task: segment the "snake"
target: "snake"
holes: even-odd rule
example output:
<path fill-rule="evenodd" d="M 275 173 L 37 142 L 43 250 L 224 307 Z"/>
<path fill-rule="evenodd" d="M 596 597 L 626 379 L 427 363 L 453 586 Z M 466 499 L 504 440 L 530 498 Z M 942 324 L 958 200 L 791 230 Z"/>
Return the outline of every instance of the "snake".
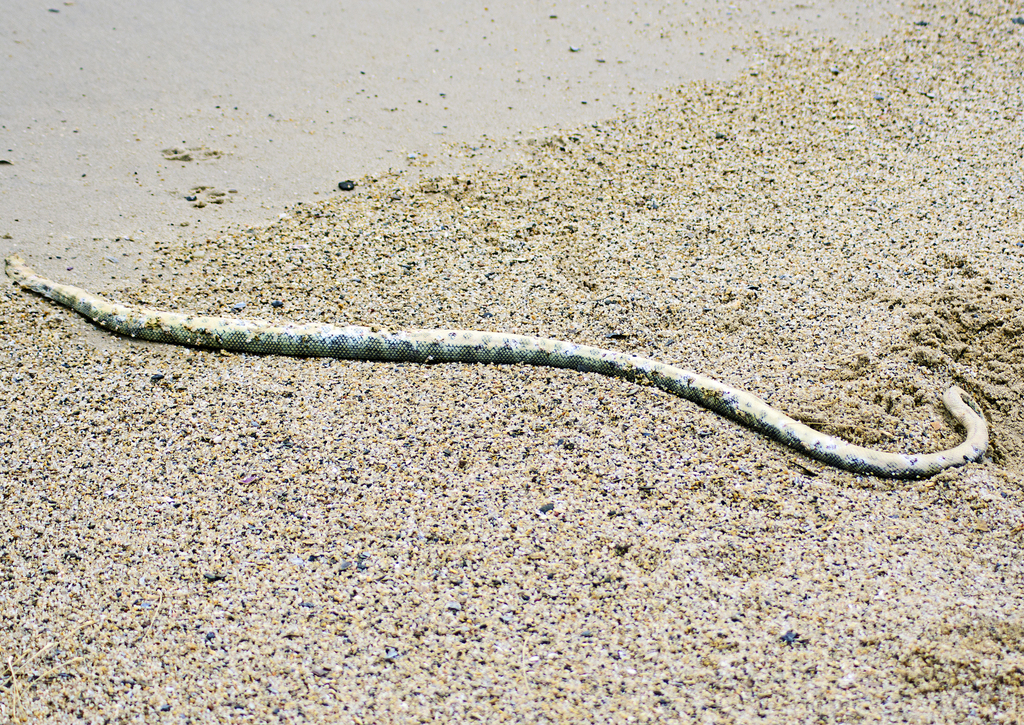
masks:
<path fill-rule="evenodd" d="M 965 430 L 963 443 L 946 451 L 919 454 L 890 453 L 859 446 L 818 431 L 780 411 L 748 392 L 677 366 L 630 354 L 561 340 L 506 333 L 455 329 L 427 329 L 392 332 L 375 327 L 253 320 L 212 316 L 199 316 L 119 304 L 72 285 L 55 282 L 36 274 L 17 253 L 6 258 L 6 274 L 18 285 L 76 311 L 98 325 L 123 336 L 161 343 L 255 354 L 303 357 L 327 357 L 348 360 L 435 363 L 524 364 L 600 374 L 654 387 L 690 401 L 741 424 L 825 464 L 852 472 L 889 478 L 925 478 L 950 468 L 981 460 L 988 447 L 988 426 L 976 402 L 957 386 L 950 387 L 941 398 L 946 408 Z"/>

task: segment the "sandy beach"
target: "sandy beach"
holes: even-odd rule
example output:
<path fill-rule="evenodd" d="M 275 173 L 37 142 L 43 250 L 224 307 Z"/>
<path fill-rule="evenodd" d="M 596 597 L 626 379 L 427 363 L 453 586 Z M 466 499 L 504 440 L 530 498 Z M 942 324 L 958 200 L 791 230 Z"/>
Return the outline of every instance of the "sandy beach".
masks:
<path fill-rule="evenodd" d="M 0 253 L 20 252 L 39 272 L 128 304 L 200 314 L 367 325 L 388 329 L 465 328 L 538 335 L 625 351 L 692 369 L 749 391 L 808 425 L 856 444 L 907 454 L 952 448 L 963 436 L 939 399 L 954 384 L 974 398 L 991 426 L 988 456 L 924 480 L 890 480 L 835 470 L 671 394 L 591 374 L 522 366 L 380 363 L 233 354 L 124 340 L 11 283 L 0 294 L 0 391 L 0 715 L 12 722 L 807 722 L 1012 723 L 1024 721 L 1024 292 L 1024 7 L 1010 2 L 941 2 L 924 6 L 726 8 L 710 3 L 677 15 L 638 5 L 635 30 L 609 5 L 584 18 L 554 4 L 519 22 L 510 10 L 415 20 L 396 2 L 347 52 L 369 56 L 383 34 L 409 35 L 407 77 L 378 57 L 370 73 L 391 79 L 364 103 L 357 85 L 320 86 L 330 108 L 360 119 L 329 130 L 298 69 L 341 61 L 312 40 L 347 18 L 289 18 L 294 66 L 263 59 L 290 88 L 270 111 L 258 67 L 232 87 L 196 86 L 204 104 L 170 118 L 163 97 L 101 124 L 86 101 L 68 101 L 69 125 L 92 134 L 71 172 L 47 181 L 77 147 L 52 130 L 19 147 L 8 122 L 0 189 Z M 180 57 L 226 59 L 260 44 L 276 16 L 235 17 L 231 42 L 200 44 L 182 18 L 154 14 L 145 21 L 181 40 Z M 36 8 L 24 34 L 73 33 L 85 3 Z M 453 68 L 475 53 L 481 74 L 437 85 L 413 73 L 435 49 Z M 46 127 L 61 125 L 22 75 L 16 93 Z M 495 25 L 502 45 L 535 51 L 522 67 L 475 38 Z M 155 70 L 166 51 L 124 39 L 123 56 Z M 665 69 L 685 56 L 695 62 L 670 79 Z"/>

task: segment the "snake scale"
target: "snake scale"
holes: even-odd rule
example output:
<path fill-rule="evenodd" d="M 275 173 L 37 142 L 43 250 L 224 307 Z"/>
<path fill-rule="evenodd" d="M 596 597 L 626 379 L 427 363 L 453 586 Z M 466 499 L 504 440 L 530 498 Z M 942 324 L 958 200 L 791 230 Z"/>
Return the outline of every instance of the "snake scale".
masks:
<path fill-rule="evenodd" d="M 753 395 L 710 378 L 657 361 L 600 348 L 544 338 L 489 332 L 444 329 L 389 332 L 358 326 L 342 327 L 317 323 L 277 323 L 208 316 L 197 316 L 118 305 L 80 288 L 51 281 L 36 274 L 16 253 L 6 259 L 6 273 L 18 284 L 70 308 L 103 327 L 125 336 L 165 343 L 259 354 L 385 361 L 515 364 L 519 363 L 597 373 L 655 387 L 691 401 L 742 424 L 826 464 L 854 472 L 894 478 L 924 478 L 948 468 L 979 460 L 988 448 L 988 424 L 961 390 L 952 386 L 943 396 L 944 405 L 966 430 L 965 441 L 948 451 L 911 455 L 882 452 L 855 445 L 817 431 L 780 412 Z"/>

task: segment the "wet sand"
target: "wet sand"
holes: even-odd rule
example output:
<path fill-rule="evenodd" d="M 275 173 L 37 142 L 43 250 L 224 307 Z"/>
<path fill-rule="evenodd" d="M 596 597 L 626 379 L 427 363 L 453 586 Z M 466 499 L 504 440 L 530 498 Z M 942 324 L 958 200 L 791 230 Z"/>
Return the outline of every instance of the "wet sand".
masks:
<path fill-rule="evenodd" d="M 152 247 L 170 240 L 200 240 L 233 224 L 267 224 L 291 203 L 316 201 L 337 194 L 339 182 L 393 169 L 412 173 L 454 171 L 505 162 L 507 138 L 545 136 L 552 129 L 599 121 L 648 104 L 651 94 L 685 81 L 730 78 L 744 67 L 747 32 L 772 33 L 783 27 L 853 39 L 888 28 L 892 1 L 740 4 L 703 0 L 670 6 L 653 2 L 580 4 L 555 1 L 524 9 L 510 3 L 484 4 L 455 0 L 410 8 L 404 0 L 382 0 L 327 8 L 311 0 L 289 2 L 227 0 L 207 5 L 176 1 L 141 6 L 128 0 L 17 5 L 7 9 L 0 44 L 4 59 L 4 102 L 0 115 L 0 177 L 0 255 L 18 249 L 75 259 L 75 276 L 83 283 L 103 283 L 114 277 L 138 282 L 141 270 L 123 260 L 124 252 L 149 264 Z"/>
<path fill-rule="evenodd" d="M 96 264 L 91 290 L 130 303 L 191 312 L 412 328 L 492 329 L 573 340 L 662 359 L 741 386 L 807 423 L 859 444 L 906 452 L 951 448 L 961 436 L 938 399 L 948 385 L 960 385 L 979 402 L 993 430 L 987 459 L 922 481 L 890 481 L 829 469 L 690 403 L 621 381 L 545 368 L 389 364 L 234 355 L 116 340 L 66 310 L 9 285 L 3 291 L 0 382 L 7 404 L 0 436 L 2 711 L 14 721 L 123 722 L 325 721 L 896 722 L 1019 722 L 1024 713 L 1024 490 L 1024 415 L 1022 149 L 1024 25 L 1011 3 L 953 4 L 900 11 L 885 37 L 851 42 L 800 32 L 746 38 L 744 69 L 730 80 L 667 85 L 652 101 L 554 132 L 495 141 L 502 163 L 445 174 L 413 164 L 356 178 L 355 189 L 288 207 L 272 224 L 236 221 L 211 234 L 154 241 L 130 275 Z M 46 274 L 78 283 L 78 264 L 8 239 Z"/>

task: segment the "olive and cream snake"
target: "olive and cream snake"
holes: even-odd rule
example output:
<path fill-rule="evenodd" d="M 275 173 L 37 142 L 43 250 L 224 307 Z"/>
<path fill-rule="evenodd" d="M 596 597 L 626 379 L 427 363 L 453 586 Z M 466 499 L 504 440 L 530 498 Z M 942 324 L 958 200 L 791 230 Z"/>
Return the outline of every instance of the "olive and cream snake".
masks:
<path fill-rule="evenodd" d="M 6 274 L 23 287 L 66 306 L 117 334 L 159 342 L 256 354 L 425 363 L 458 363 L 527 364 L 598 373 L 660 388 L 723 415 L 829 465 L 855 472 L 894 478 L 925 478 L 948 468 L 979 460 L 988 448 L 988 424 L 960 388 L 952 387 L 943 395 L 943 404 L 965 429 L 965 441 L 951 450 L 921 454 L 899 454 L 872 450 L 817 431 L 775 409 L 753 395 L 699 374 L 646 358 L 574 343 L 505 333 L 445 329 L 390 332 L 358 326 L 343 327 L 317 323 L 280 323 L 207 316 L 195 316 L 116 304 L 77 287 L 48 280 L 34 273 L 16 253 L 6 259 Z"/>

